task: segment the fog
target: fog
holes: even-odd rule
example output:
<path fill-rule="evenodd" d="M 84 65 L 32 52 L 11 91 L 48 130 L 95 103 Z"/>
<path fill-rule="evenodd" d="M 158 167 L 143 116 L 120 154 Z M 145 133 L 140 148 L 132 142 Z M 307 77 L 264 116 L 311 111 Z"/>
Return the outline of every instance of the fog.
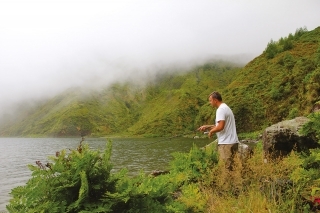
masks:
<path fill-rule="evenodd" d="M 0 5 L 0 87 L 1 94 L 0 105 L 0 114 L 9 109 L 13 104 L 26 99 L 33 100 L 44 97 L 49 97 L 74 86 L 99 87 L 120 80 L 126 80 L 132 78 L 136 81 L 145 81 L 147 77 L 152 77 L 155 72 L 173 66 L 184 68 L 211 59 L 219 57 L 234 58 L 245 63 L 263 52 L 268 42 L 272 39 L 276 40 L 289 34 L 294 33 L 297 28 L 306 27 L 309 31 L 319 26 L 320 16 L 320 0 L 286 0 L 278 1 L 228 0 L 224 1 L 210 0 L 193 1 L 189 0 L 162 1 L 158 0 L 121 0 L 113 1 L 49 0 L 29 1 L 1 0 Z"/>

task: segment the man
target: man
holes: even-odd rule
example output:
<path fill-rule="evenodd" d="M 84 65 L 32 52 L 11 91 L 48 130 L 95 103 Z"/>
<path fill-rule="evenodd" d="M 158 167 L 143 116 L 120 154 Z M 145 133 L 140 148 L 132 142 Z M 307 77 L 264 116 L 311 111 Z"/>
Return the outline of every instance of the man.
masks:
<path fill-rule="evenodd" d="M 223 103 L 221 94 L 218 92 L 212 92 L 209 96 L 209 101 L 211 106 L 217 108 L 216 115 L 215 125 L 204 125 L 198 128 L 198 130 L 203 131 L 209 131 L 208 135 L 210 139 L 215 132 L 218 139 L 218 148 L 219 158 L 225 162 L 225 165 L 228 170 L 232 170 L 234 156 L 238 150 L 238 143 L 239 141 L 237 135 L 235 121 L 233 113 L 231 109 L 224 103 Z"/>

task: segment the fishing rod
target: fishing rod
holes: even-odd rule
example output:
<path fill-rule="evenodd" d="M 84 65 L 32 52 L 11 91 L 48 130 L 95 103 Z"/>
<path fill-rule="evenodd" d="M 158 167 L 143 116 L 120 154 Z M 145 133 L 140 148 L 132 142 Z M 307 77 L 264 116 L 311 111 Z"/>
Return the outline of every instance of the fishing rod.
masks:
<path fill-rule="evenodd" d="M 196 130 L 194 130 L 187 132 L 183 134 L 180 134 L 169 137 L 164 138 L 150 143 L 146 143 L 145 145 L 145 143 L 137 145 L 136 147 L 141 148 L 139 147 L 145 146 L 149 146 L 154 144 L 159 143 L 170 140 L 176 138 L 181 137 L 185 135 L 193 134 L 194 135 L 193 137 L 194 139 L 197 135 L 198 130 L 199 131 L 197 128 Z M 77 148 L 77 150 L 81 152 L 82 150 L 82 142 L 86 141 L 85 140 L 85 137 L 83 136 L 82 135 L 81 140 Z M 210 131 L 207 131 L 203 132 L 203 134 L 208 134 L 209 132 Z M 71 150 L 70 148 L 69 150 Z"/>
<path fill-rule="evenodd" d="M 151 146 L 150 145 L 162 142 L 173 139 L 179 137 L 181 137 L 185 135 L 191 134 L 195 134 L 195 136 L 193 138 L 195 137 L 197 133 L 195 133 L 199 130 L 195 130 L 182 134 L 176 135 L 169 137 L 153 142 L 145 144 L 138 145 L 137 147 L 147 146 Z M 208 134 L 209 132 L 207 131 L 205 132 L 204 133 L 204 134 Z"/>

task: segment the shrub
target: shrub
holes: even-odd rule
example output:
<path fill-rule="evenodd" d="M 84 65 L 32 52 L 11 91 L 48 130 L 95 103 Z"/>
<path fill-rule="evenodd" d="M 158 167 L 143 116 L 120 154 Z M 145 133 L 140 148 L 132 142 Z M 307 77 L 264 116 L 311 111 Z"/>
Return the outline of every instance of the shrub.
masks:
<path fill-rule="evenodd" d="M 307 28 L 305 27 L 302 28 L 301 26 L 300 28 L 296 29 L 294 36 L 295 39 L 297 39 L 307 32 L 308 32 Z"/>
<path fill-rule="evenodd" d="M 283 89 L 283 86 L 277 87 L 275 86 L 274 85 L 269 93 L 272 99 L 277 100 L 281 99 L 283 95 L 282 93 Z"/>
<path fill-rule="evenodd" d="M 289 50 L 293 48 L 293 44 L 292 40 L 286 39 L 284 41 L 282 50 L 285 51 Z"/>
<path fill-rule="evenodd" d="M 293 108 L 291 109 L 290 109 L 288 117 L 290 119 L 292 119 L 298 116 L 299 114 L 299 110 L 297 108 Z"/>
<path fill-rule="evenodd" d="M 307 117 L 311 120 L 309 122 L 304 125 L 300 131 L 302 135 L 308 135 L 312 137 L 317 141 L 320 143 L 320 112 L 314 112 L 316 113 L 312 113 Z"/>
<path fill-rule="evenodd" d="M 79 212 L 83 211 L 102 212 L 100 201 L 106 191 L 114 192 L 116 180 L 112 176 L 110 172 L 112 167 L 110 163 L 111 143 L 107 143 L 107 148 L 102 156 L 99 151 L 94 151 L 89 149 L 88 145 L 84 145 L 80 144 L 78 148 L 69 152 L 63 150 L 54 157 L 49 157 L 53 163 L 44 164 L 39 161 L 36 162 L 38 166 L 29 165 L 29 168 L 32 172 L 32 178 L 27 182 L 25 186 L 19 186 L 11 191 L 12 198 L 7 208 L 11 212 Z M 108 208 L 102 211 L 107 212 Z"/>
<path fill-rule="evenodd" d="M 276 42 L 271 39 L 272 40 L 268 43 L 266 48 L 264 52 L 265 53 L 267 58 L 270 59 L 274 58 L 275 56 L 278 52 L 278 46 Z"/>
<path fill-rule="evenodd" d="M 284 57 L 283 58 L 284 64 L 286 68 L 290 70 L 294 67 L 295 63 L 294 57 L 289 53 L 286 53 Z"/>

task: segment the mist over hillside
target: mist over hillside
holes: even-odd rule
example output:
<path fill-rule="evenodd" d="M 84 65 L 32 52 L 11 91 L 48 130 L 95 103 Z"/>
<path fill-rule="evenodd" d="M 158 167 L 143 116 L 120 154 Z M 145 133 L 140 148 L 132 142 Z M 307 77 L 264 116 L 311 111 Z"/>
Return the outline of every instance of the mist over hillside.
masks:
<path fill-rule="evenodd" d="M 17 113 L 18 119 L 1 127 L 0 136 L 50 136 L 59 137 L 83 135 L 97 137 L 113 134 L 126 135 L 160 136 L 176 134 L 183 134 L 194 130 L 199 125 L 212 122 L 214 118 L 214 111 L 208 103 L 207 95 L 214 90 L 222 92 L 224 101 L 233 109 L 237 122 L 237 128 L 239 132 L 254 131 L 276 122 L 297 116 L 307 116 L 314 103 L 320 100 L 320 65 L 320 50 L 319 43 L 320 27 L 310 31 L 304 28 L 299 28 L 295 32 L 281 38 L 277 41 L 271 40 L 263 53 L 245 65 L 219 60 L 210 61 L 201 65 L 187 66 L 174 66 L 169 69 L 163 69 L 158 72 L 153 72 L 141 83 L 140 74 L 134 77 L 116 81 L 98 89 L 93 87 L 75 87 L 45 101 L 35 102 L 31 105 L 20 105 Z"/>
<path fill-rule="evenodd" d="M 58 95 L 66 93 L 70 90 L 77 90 L 84 98 L 93 93 L 101 91 L 114 83 L 121 83 L 130 82 L 136 85 L 143 86 L 151 83 L 155 81 L 159 75 L 166 73 L 185 73 L 194 67 L 207 63 L 215 63 L 217 62 L 233 64 L 239 66 L 243 66 L 252 59 L 255 55 L 247 54 L 238 54 L 236 55 L 216 55 L 209 59 L 200 59 L 177 63 L 168 64 L 156 63 L 147 67 L 139 69 L 135 69 L 129 66 L 124 66 L 125 62 L 119 63 L 117 66 L 113 64 L 113 67 L 118 67 L 114 78 L 109 79 L 105 82 L 102 72 L 98 77 L 97 73 L 92 73 L 92 76 L 83 78 L 77 85 L 70 82 L 69 88 L 67 85 L 62 85 L 60 89 L 55 89 L 51 91 L 46 89 L 37 91 L 33 94 L 27 94 L 23 97 L 12 97 L 9 101 L 1 100 L 0 119 L 0 125 L 8 124 L 17 121 L 26 116 L 26 113 L 34 109 Z M 106 65 L 105 64 L 105 71 L 111 68 Z M 60 88 L 59 84 L 55 87 Z"/>
<path fill-rule="evenodd" d="M 125 131 L 137 121 L 142 114 L 146 114 L 144 110 L 149 111 L 148 108 L 155 104 L 158 98 L 168 101 L 170 95 L 174 100 L 178 94 L 176 91 L 182 89 L 191 92 L 195 78 L 203 78 L 203 84 L 207 89 L 210 83 L 221 87 L 229 83 L 233 75 L 225 76 L 243 66 L 238 63 L 233 63 L 222 60 L 212 60 L 203 65 L 195 65 L 189 69 L 179 66 L 171 67 L 171 69 L 161 70 L 157 72 L 152 72 L 152 75 L 144 76 L 135 80 L 137 77 L 125 80 L 117 81 L 103 87 L 77 87 L 71 88 L 53 97 L 31 102 L 26 102 L 16 106 L 15 113 L 6 115 L 2 120 L 3 122 L 1 135 L 20 136 L 75 136 L 80 134 L 78 130 L 85 123 L 89 125 L 90 133 L 97 132 L 93 135 L 100 136 L 104 134 L 113 134 Z M 142 133 L 143 130 L 133 130 L 130 134 L 152 134 L 152 127 L 146 132 Z M 199 74 L 198 69 L 202 69 L 202 66 L 204 70 L 202 74 Z M 178 104 L 184 100 L 181 100 L 171 104 Z M 169 114 L 172 108 L 168 107 L 167 110 Z M 152 122 L 153 116 L 150 115 L 151 120 L 148 122 Z M 181 95 L 186 93 L 181 90 Z M 194 96 L 197 94 L 192 90 Z M 187 84 L 190 80 L 191 85 Z"/>

